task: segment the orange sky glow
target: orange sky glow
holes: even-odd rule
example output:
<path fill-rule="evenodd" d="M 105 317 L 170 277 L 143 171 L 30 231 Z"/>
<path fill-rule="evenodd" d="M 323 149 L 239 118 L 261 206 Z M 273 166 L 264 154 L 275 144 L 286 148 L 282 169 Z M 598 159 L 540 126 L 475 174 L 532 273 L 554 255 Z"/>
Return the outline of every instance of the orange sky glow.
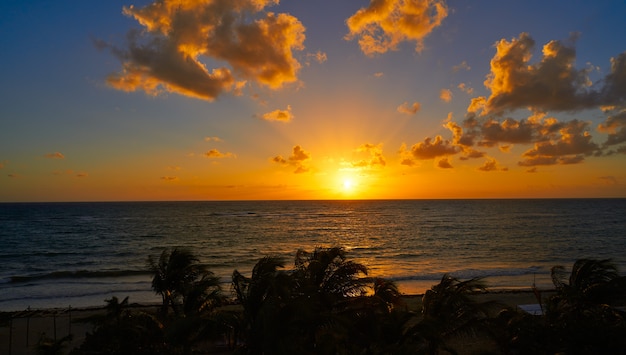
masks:
<path fill-rule="evenodd" d="M 587 197 L 626 197 L 626 51 L 622 15 L 626 8 L 622 2 L 547 4 L 540 2 L 405 0 L 347 2 L 278 0 L 194 1 L 154 0 L 125 3 L 81 4 L 71 9 L 40 6 L 0 5 L 6 19 L 0 22 L 4 35 L 0 112 L 0 202 L 41 201 L 353 199 L 556 198 Z M 33 26 L 17 31 L 24 22 Z"/>

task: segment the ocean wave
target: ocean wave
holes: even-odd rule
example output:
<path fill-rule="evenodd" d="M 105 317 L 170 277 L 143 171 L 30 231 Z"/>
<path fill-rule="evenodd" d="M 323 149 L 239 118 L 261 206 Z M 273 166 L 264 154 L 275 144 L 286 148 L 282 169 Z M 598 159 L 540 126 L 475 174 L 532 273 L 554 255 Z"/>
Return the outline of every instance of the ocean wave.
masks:
<path fill-rule="evenodd" d="M 49 273 L 28 275 L 10 276 L 10 283 L 24 283 L 43 280 L 60 279 L 73 279 L 96 278 L 116 278 L 132 276 L 149 275 L 152 273 L 145 270 L 122 270 L 100 271 L 78 270 L 80 271 L 57 271 Z"/>

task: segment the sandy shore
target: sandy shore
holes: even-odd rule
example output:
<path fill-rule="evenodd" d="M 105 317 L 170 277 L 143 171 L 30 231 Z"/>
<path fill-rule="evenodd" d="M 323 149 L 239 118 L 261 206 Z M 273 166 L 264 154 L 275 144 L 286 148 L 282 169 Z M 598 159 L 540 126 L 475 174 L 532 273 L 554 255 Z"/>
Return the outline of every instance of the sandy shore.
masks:
<path fill-rule="evenodd" d="M 60 339 L 70 334 L 74 337 L 67 345 L 64 353 L 75 347 L 79 346 L 84 340 L 86 333 L 92 331 L 94 325 L 85 320 L 91 316 L 104 313 L 104 308 L 89 308 L 85 309 L 55 309 L 17 312 L 0 312 L 0 354 L 20 355 L 37 353 L 35 347 L 42 336 L 53 339 Z M 538 303 L 534 295 L 530 290 L 510 290 L 506 291 L 494 291 L 473 296 L 478 301 L 498 301 L 506 305 L 514 306 Z M 403 297 L 409 310 L 419 310 L 421 303 L 421 295 L 407 295 Z M 155 306 L 148 306 L 132 305 L 138 309 L 155 310 Z"/>

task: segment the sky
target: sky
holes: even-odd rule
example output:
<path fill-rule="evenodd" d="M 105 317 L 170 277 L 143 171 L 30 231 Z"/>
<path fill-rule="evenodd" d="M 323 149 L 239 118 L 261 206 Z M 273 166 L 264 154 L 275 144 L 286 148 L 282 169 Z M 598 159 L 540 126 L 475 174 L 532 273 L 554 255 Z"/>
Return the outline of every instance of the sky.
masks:
<path fill-rule="evenodd" d="M 622 1 L 589 1 L 281 0 L 32 1 L 3 0 L 0 9 L 0 202 L 59 201 L 404 199 L 626 197 L 626 4 Z"/>

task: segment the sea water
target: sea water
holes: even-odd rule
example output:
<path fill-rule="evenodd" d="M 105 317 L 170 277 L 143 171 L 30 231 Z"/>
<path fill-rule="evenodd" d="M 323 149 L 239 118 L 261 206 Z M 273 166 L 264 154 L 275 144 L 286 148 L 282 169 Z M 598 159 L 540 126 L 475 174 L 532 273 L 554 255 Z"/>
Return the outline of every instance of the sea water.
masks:
<path fill-rule="evenodd" d="M 550 288 L 550 268 L 559 264 L 568 268 L 579 258 L 612 259 L 622 272 L 626 271 L 626 199 L 539 199 L 535 200 L 448 200 L 292 201 L 149 202 L 89 203 L 0 203 L 0 311 L 20 310 L 34 308 L 103 306 L 105 298 L 129 296 L 130 302 L 155 303 L 161 300 L 151 289 L 147 260 L 148 256 L 158 257 L 165 248 L 188 248 L 223 281 L 225 293 L 231 293 L 230 278 L 235 268 L 247 276 L 260 257 L 270 255 L 284 257 L 287 269 L 291 267 L 297 249 L 312 250 L 316 247 L 342 246 L 347 250 L 349 259 L 366 264 L 370 276 L 387 278 L 396 282 L 403 293 L 421 293 L 438 282 L 445 273 L 463 279 L 482 277 L 492 289 L 530 288 L 534 284 L 541 288 Z"/>

